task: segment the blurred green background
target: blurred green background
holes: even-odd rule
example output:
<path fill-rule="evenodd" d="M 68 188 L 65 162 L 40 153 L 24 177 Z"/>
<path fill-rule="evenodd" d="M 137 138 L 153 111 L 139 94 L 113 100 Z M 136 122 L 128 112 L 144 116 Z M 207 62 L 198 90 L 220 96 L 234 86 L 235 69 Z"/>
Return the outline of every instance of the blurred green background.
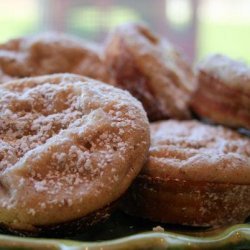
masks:
<path fill-rule="evenodd" d="M 98 41 L 102 41 L 109 30 L 115 26 L 128 21 L 138 21 L 142 20 L 149 24 L 155 31 L 167 37 L 184 50 L 190 59 L 195 61 L 200 59 L 210 53 L 217 52 L 224 53 L 234 58 L 239 59 L 250 63 L 250 0 L 222 0 L 218 1 L 214 0 L 156 0 L 146 1 L 142 0 L 138 1 L 125 0 L 115 1 L 56 0 L 10 0 L 6 1 L 0 1 L 0 42 L 4 42 L 9 39 L 20 36 L 28 35 L 47 30 L 55 30 L 75 34 L 90 39 Z"/>

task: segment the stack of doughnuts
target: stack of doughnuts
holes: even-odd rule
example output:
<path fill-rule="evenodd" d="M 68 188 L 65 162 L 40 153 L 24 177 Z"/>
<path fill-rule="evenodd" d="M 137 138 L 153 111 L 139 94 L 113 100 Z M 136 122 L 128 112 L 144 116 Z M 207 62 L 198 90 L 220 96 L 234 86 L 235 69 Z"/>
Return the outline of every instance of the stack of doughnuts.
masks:
<path fill-rule="evenodd" d="M 116 28 L 109 36 L 104 45 L 99 45 L 80 40 L 74 37 L 53 33 L 44 34 L 31 37 L 12 40 L 0 46 L 0 83 L 5 82 L 7 77 L 12 78 L 18 78 L 57 73 L 73 73 L 82 75 L 106 82 L 123 89 L 127 90 L 134 96 L 141 101 L 148 115 L 150 121 L 160 120 L 172 117 L 178 119 L 184 119 L 191 118 L 190 110 L 188 106 L 191 96 L 195 89 L 196 83 L 192 69 L 180 52 L 165 39 L 154 34 L 145 26 L 137 24 L 127 24 Z"/>
<path fill-rule="evenodd" d="M 112 211 L 118 207 L 128 214 L 158 222 L 203 227 L 214 227 L 244 222 L 250 214 L 250 139 L 236 130 L 241 128 L 250 129 L 250 69 L 245 65 L 222 55 L 209 56 L 193 69 L 179 50 L 167 40 L 151 32 L 149 28 L 141 24 L 125 24 L 114 29 L 103 44 L 99 45 L 61 34 L 44 34 L 32 37 L 14 39 L 0 46 L 0 228 L 9 232 L 38 235 L 55 233 L 60 235 L 78 232 L 108 218 Z"/>

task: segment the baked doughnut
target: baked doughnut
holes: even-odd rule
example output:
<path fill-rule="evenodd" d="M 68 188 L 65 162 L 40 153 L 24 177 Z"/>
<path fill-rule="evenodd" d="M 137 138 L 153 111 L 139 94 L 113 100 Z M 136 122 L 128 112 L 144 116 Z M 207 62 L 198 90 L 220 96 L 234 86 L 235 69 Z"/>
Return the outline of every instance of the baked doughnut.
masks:
<path fill-rule="evenodd" d="M 142 171 L 133 184 L 123 202 L 123 210 L 130 214 L 150 219 L 154 221 L 195 226 L 211 226 L 215 227 L 219 225 L 239 223 L 244 221 L 250 214 L 250 140 L 229 129 L 202 124 L 197 121 L 180 121 L 170 120 L 151 125 L 151 144 L 148 161 Z"/>
<path fill-rule="evenodd" d="M 140 103 L 127 92 L 85 77 L 67 74 L 57 74 L 48 76 L 29 78 L 8 82 L 0 86 L 0 225 L 12 231 L 41 233 L 45 227 L 46 231 L 50 228 L 59 230 L 60 226 L 68 231 L 67 224 L 78 220 L 91 224 L 109 215 L 107 207 L 115 202 L 126 190 L 141 169 L 148 152 L 149 142 L 149 127 L 145 112 Z M 76 227 L 86 227 L 84 222 Z M 95 221 L 88 221 L 91 217 Z"/>
<path fill-rule="evenodd" d="M 83 75 L 106 82 L 109 82 L 110 75 L 105 65 L 102 54 L 102 50 L 98 45 L 77 39 L 66 35 L 54 33 L 45 33 L 36 36 L 16 39 L 10 41 L 4 44 L 0 45 L 0 68 L 4 74 L 12 78 L 18 78 L 36 76 L 57 73 L 73 73 Z M 5 79 L 0 78 L 0 82 L 4 82 Z"/>
<path fill-rule="evenodd" d="M 151 121 L 158 120 L 171 117 L 181 119 L 190 117 L 190 113 L 188 107 L 190 97 L 194 90 L 196 84 L 192 70 L 188 63 L 184 60 L 182 55 L 166 40 L 154 34 L 145 26 L 137 24 L 127 24 L 118 27 L 110 34 L 105 46 L 105 60 L 109 69 L 112 72 L 114 84 L 117 86 L 127 90 L 138 99 L 141 101 Z"/>
<path fill-rule="evenodd" d="M 241 127 L 250 129 L 250 68 L 243 63 L 238 61 L 235 61 L 223 55 L 211 55 L 198 64 L 197 70 L 198 78 L 198 87 L 192 100 L 192 108 L 200 117 L 206 118 L 216 123 L 234 127 Z"/>

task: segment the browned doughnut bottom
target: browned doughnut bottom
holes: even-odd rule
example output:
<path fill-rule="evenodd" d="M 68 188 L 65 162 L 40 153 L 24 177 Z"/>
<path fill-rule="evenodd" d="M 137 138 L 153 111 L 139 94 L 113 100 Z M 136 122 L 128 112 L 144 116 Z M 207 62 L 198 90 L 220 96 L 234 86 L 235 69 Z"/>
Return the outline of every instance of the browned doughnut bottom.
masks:
<path fill-rule="evenodd" d="M 22 236 L 30 236 L 34 237 L 38 236 L 49 237 L 57 237 L 70 236 L 75 235 L 87 230 L 98 223 L 101 223 L 108 219 L 119 203 L 119 199 L 106 206 L 102 208 L 83 217 L 62 223 L 58 224 L 43 225 L 43 226 L 38 225 L 38 226 L 34 225 L 33 229 L 31 231 L 27 230 L 16 230 L 16 229 L 0 223 L 0 230 L 4 233 L 9 233 Z"/>
<path fill-rule="evenodd" d="M 146 218 L 157 222 L 178 224 L 196 226 L 214 226 L 239 223 L 244 222 L 250 213 L 250 185 L 225 184 L 204 182 L 195 182 L 179 180 L 165 180 L 158 178 L 150 178 L 146 176 L 140 176 L 134 183 L 125 197 L 123 203 L 123 210 L 129 214 Z"/>

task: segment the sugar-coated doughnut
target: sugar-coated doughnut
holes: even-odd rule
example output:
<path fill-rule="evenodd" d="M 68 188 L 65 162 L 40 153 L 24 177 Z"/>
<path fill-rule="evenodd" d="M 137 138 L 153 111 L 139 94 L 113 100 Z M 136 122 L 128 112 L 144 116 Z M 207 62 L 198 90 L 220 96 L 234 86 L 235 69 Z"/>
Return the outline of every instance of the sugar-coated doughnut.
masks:
<path fill-rule="evenodd" d="M 221 225 L 241 223 L 250 215 L 250 139 L 242 136 L 235 132 L 222 127 L 215 127 L 203 124 L 197 121 L 182 121 L 170 120 L 153 124 L 151 126 L 151 144 L 148 161 L 130 189 L 123 203 L 123 209 L 128 213 L 138 216 L 161 222 L 197 226 L 211 226 L 215 227 Z"/>
<path fill-rule="evenodd" d="M 216 123 L 238 128 L 242 127 L 245 128 L 250 129 L 250 67 L 241 62 L 233 60 L 223 55 L 211 55 L 197 65 L 198 83 L 198 87 L 192 99 L 192 108 L 200 117 L 208 119 Z"/>
<path fill-rule="evenodd" d="M 192 69 L 183 57 L 181 53 L 172 45 L 166 40 L 152 33 L 146 26 L 139 24 L 127 24 L 119 26 L 110 34 L 104 47 L 106 64 L 112 74 L 112 78 L 115 85 L 129 91 L 137 98 L 141 101 L 151 121 L 164 119 L 169 117 L 181 119 L 189 118 L 190 116 L 188 105 L 191 95 L 196 87 L 196 83 Z"/>
<path fill-rule="evenodd" d="M 106 67 L 103 59 L 102 50 L 99 45 L 75 38 L 71 36 L 58 33 L 43 33 L 33 36 L 10 40 L 4 44 L 0 44 L 0 69 L 5 77 L 0 77 L 0 83 L 6 81 L 6 75 L 10 78 L 19 78 L 44 75 L 46 74 L 61 73 L 73 73 L 86 76 L 106 82 L 110 81 L 110 75 Z"/>
<path fill-rule="evenodd" d="M 0 86 L 0 226 L 11 231 L 39 233 L 50 228 L 59 230 L 61 225 L 68 231 L 67 223 L 79 220 L 81 223 L 75 229 L 94 223 L 109 214 L 108 209 L 126 190 L 141 169 L 148 152 L 149 142 L 149 126 L 145 111 L 140 103 L 127 92 L 88 78 L 69 74 L 56 74 L 52 75 L 11 81 Z"/>

